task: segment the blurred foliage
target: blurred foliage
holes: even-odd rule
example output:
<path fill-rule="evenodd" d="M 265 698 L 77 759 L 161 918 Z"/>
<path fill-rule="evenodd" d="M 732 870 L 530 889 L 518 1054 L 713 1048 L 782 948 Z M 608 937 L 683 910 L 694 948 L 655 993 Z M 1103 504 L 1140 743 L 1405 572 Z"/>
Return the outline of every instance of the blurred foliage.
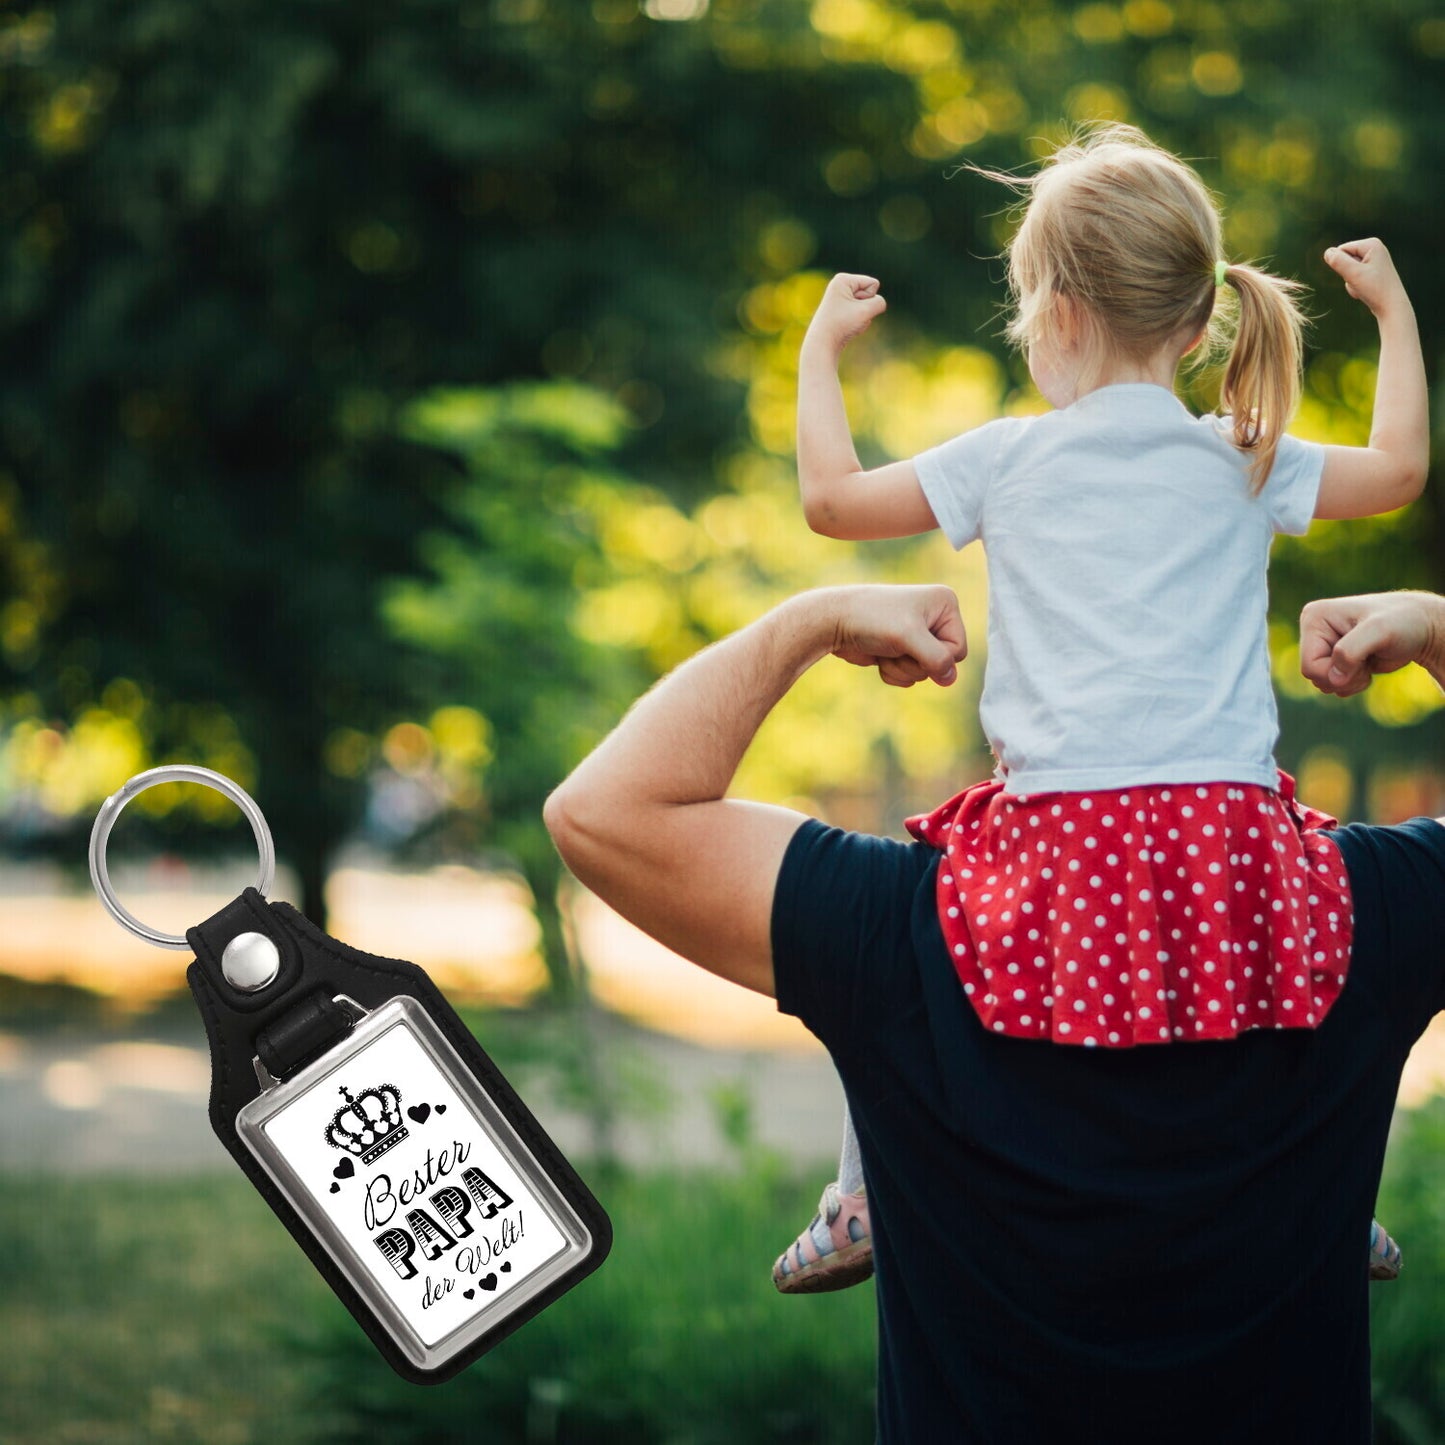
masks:
<path fill-rule="evenodd" d="M 0 972 L 0 1026 L 7 1031 L 28 1034 L 76 1031 L 93 1035 L 110 1027 L 133 1027 L 134 1018 L 107 1007 L 107 1002 L 94 992 L 69 983 L 33 983 Z"/>
<path fill-rule="evenodd" d="M 9 1445 L 95 1440 L 110 1445 L 317 1445 L 321 1442 L 529 1445 L 675 1441 L 842 1445 L 872 1440 L 875 1332 L 871 1287 L 801 1301 L 777 1296 L 768 1276 L 770 1261 L 797 1229 L 797 1185 L 757 1166 L 735 1173 L 673 1173 L 617 1180 L 604 1197 L 619 1234 L 603 1268 L 450 1383 L 422 1389 L 394 1377 L 259 1198 L 236 1178 L 103 1179 L 3 1177 L 0 1228 L 21 1247 L 0 1302 L 7 1347 L 0 1359 L 0 1431 Z M 723 1243 L 699 1270 L 699 1240 Z"/>
<path fill-rule="evenodd" d="M 800 1302 L 778 1296 L 768 1276 L 771 1260 L 797 1229 L 797 1187 L 763 1162 L 726 1173 L 669 1174 L 618 1180 L 606 1199 L 619 1233 L 604 1269 L 448 1385 L 420 1393 L 370 1364 L 369 1346 L 348 1320 L 340 1320 L 320 1338 L 321 1384 L 336 1410 L 327 1440 L 377 1439 L 392 1445 L 438 1445 L 475 1440 L 478 1419 L 486 1418 L 488 1439 L 509 1442 L 694 1442 L 698 1445 L 736 1441 L 849 1445 L 873 1439 L 874 1329 L 872 1287 Z M 700 1246 L 708 1264 L 698 1269 Z"/>
<path fill-rule="evenodd" d="M 455 706 L 433 713 L 429 730 L 416 728 L 409 748 L 390 730 L 387 762 L 400 774 L 446 758 L 446 720 L 470 742 L 471 790 L 464 773 L 439 821 L 449 850 L 474 853 L 490 843 L 518 862 L 538 904 L 546 956 L 560 988 L 567 985 L 566 946 L 556 902 L 563 869 L 541 821 L 542 801 L 575 759 L 589 748 L 646 679 L 620 649 L 590 642 L 573 623 L 577 577 L 606 570 L 600 531 L 609 513 L 651 501 L 639 485 L 608 470 L 607 453 L 616 448 L 624 422 L 620 406 L 591 388 L 555 382 L 502 389 L 432 392 L 403 410 L 398 425 L 403 438 L 452 457 L 465 475 L 448 496 L 445 525 L 415 536 L 421 576 L 385 585 L 380 614 L 390 634 L 413 648 L 406 685 L 412 696 L 475 701 L 470 715 Z"/>
<path fill-rule="evenodd" d="M 327 852 L 385 802 L 428 847 L 505 850 L 543 895 L 556 873 L 535 818 L 539 799 L 647 679 L 791 589 L 859 577 L 948 576 L 977 618 L 983 589 L 977 557 L 957 563 L 940 541 L 854 548 L 812 537 L 798 515 L 790 459 L 797 344 L 819 287 L 835 268 L 880 275 L 891 310 L 848 364 L 845 385 L 864 460 L 910 453 L 995 414 L 1039 405 L 996 324 L 1008 198 L 957 164 L 1024 165 L 1075 121 L 1123 116 L 1192 159 L 1226 200 L 1229 255 L 1262 258 L 1319 288 L 1301 434 L 1353 442 L 1367 435 L 1376 333 L 1320 261 L 1326 244 L 1381 233 L 1415 296 L 1432 377 L 1439 359 L 1440 104 L 1445 28 L 1429 0 L 1144 0 L 1079 4 L 1040 0 L 315 0 L 285 7 L 251 0 L 32 0 L 0 15 L 0 838 L 75 855 L 92 806 L 132 771 L 161 759 L 201 760 L 253 785 L 316 915 Z M 881 828 L 980 772 L 968 694 L 900 697 L 840 668 L 823 668 L 768 726 L 738 786 Z M 1430 498 L 1402 516 L 1319 528 L 1277 549 L 1274 594 L 1285 627 L 1307 595 L 1400 585 L 1444 586 L 1441 510 Z M 1353 704 L 1291 710 L 1285 750 L 1304 754 L 1323 731 L 1354 761 L 1390 754 L 1438 700 L 1408 672 Z M 210 794 L 146 794 L 158 842 L 182 810 L 233 818 Z M 548 931 L 554 977 L 568 973 L 561 934 Z"/>
<path fill-rule="evenodd" d="M 770 1260 L 797 1228 L 798 1187 L 766 1156 L 748 1151 L 742 1166 L 722 1173 L 671 1174 L 615 1180 L 604 1197 L 619 1234 L 605 1268 L 453 1381 L 424 1391 L 395 1379 L 312 1270 L 296 1268 L 297 1249 L 257 1197 L 233 1179 L 5 1178 L 0 1193 L 0 1228 L 13 1243 L 11 1274 L 0 1300 L 0 1428 L 15 1445 L 75 1439 L 142 1445 L 171 1440 L 223 1445 L 362 1440 L 391 1445 L 471 1442 L 481 1422 L 496 1445 L 618 1441 L 862 1442 L 871 1439 L 874 1332 L 872 1288 L 793 1301 L 776 1296 L 766 1275 Z M 1403 1244 L 1406 1263 L 1400 1282 L 1371 1288 L 1376 1436 L 1381 1445 L 1431 1445 L 1445 1436 L 1445 1343 L 1437 1304 L 1445 1272 L 1445 1101 L 1397 1115 L 1377 1212 Z M 699 1269 L 699 1241 L 720 1243 Z M 252 1286 L 237 1292 L 238 1271 Z"/>
<path fill-rule="evenodd" d="M 0 1434 L 9 1445 L 48 1445 L 67 1440 L 122 1445 L 301 1445 L 319 1438 L 329 1411 L 317 1386 L 323 1372 L 306 1358 L 318 1310 L 335 1306 L 324 1287 L 264 1203 L 235 1177 L 151 1179 L 54 1174 L 44 1177 L 0 1175 L 0 1225 L 23 1236 L 26 1244 L 0 1295 L 0 1326 L 9 1345 L 0 1361 Z M 237 1289 L 238 1278 L 256 1286 Z"/>
<path fill-rule="evenodd" d="M 1377 1445 L 1432 1445 L 1445 1437 L 1445 1342 L 1438 1302 L 1445 1285 L 1445 1100 L 1436 1099 L 1421 1109 L 1397 1114 L 1376 1213 L 1401 1245 L 1405 1263 L 1398 1286 L 1372 1292 L 1371 1332 Z"/>
<path fill-rule="evenodd" d="M 553 1109 L 585 1116 L 593 1104 L 575 1062 L 577 1043 L 565 1014 L 549 1007 L 530 1008 L 461 1008 L 460 1015 L 513 1085 L 540 1115 Z M 636 1026 L 613 1015 L 603 1025 L 606 1072 L 617 1112 L 633 1127 L 657 1135 L 666 1127 L 678 1101 L 675 1084 L 659 1071 L 646 1047 L 636 1047 L 641 1033 Z M 600 1161 L 610 1168 L 614 1161 Z"/>

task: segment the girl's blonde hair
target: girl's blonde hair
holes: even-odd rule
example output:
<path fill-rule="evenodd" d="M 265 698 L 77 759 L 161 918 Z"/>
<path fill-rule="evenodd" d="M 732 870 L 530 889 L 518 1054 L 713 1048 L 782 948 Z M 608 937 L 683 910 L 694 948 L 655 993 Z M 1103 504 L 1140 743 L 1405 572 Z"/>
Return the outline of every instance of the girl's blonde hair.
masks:
<path fill-rule="evenodd" d="M 1201 361 L 1228 355 L 1219 404 L 1232 415 L 1234 444 L 1251 455 L 1250 486 L 1258 494 L 1268 476 L 1279 441 L 1299 405 L 1304 317 L 1295 298 L 1303 287 L 1250 265 L 1225 265 L 1222 286 L 1216 280 L 1222 245 L 1220 214 L 1213 198 L 1194 170 L 1129 125 L 1113 124 L 1088 130 L 1054 152 L 1036 174 L 1025 177 L 980 170 L 1027 196 L 1024 218 L 1007 251 L 1012 310 L 1008 338 L 1024 349 L 1062 336 L 1064 300 L 1082 331 L 1087 364 L 1097 369 L 1109 354 L 1143 362 L 1171 343 L 1181 349 L 1202 332 Z"/>

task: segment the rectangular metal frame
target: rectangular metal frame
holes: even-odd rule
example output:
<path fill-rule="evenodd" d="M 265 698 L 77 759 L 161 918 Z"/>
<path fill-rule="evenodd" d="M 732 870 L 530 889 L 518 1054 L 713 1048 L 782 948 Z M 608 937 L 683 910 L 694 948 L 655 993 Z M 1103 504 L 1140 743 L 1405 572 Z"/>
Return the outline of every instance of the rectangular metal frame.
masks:
<path fill-rule="evenodd" d="M 397 996 L 365 1016 L 344 1040 L 288 1080 L 269 1088 L 239 1111 L 235 1123 L 237 1133 L 406 1358 L 422 1370 L 432 1370 L 461 1353 L 557 1281 L 593 1248 L 592 1235 L 547 1174 L 539 1169 L 529 1149 L 423 1007 L 411 997 Z M 264 1132 L 267 1122 L 311 1090 L 323 1084 L 339 1068 L 397 1026 L 406 1028 L 458 1095 L 474 1119 L 536 1195 L 565 1240 L 565 1247 L 527 1278 L 487 1305 L 455 1330 L 428 1347 L 363 1264 L 352 1245 L 312 1197 L 304 1182 Z"/>

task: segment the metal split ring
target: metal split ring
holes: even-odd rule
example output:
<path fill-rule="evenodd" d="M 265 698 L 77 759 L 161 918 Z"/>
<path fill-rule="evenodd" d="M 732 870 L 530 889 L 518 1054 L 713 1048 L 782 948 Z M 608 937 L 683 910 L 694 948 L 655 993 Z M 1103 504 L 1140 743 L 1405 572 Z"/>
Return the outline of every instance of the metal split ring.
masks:
<path fill-rule="evenodd" d="M 166 782 L 191 782 L 214 789 L 236 804 L 250 822 L 261 860 L 255 889 L 263 895 L 269 893 L 275 877 L 275 853 L 273 841 L 261 810 L 252 798 L 232 780 L 210 769 L 192 765 L 168 765 L 150 769 L 131 778 L 103 803 L 92 830 L 89 846 L 89 864 L 92 881 L 103 905 L 124 928 L 151 943 L 164 948 L 190 949 L 186 937 L 153 930 L 132 915 L 118 901 L 106 866 L 106 849 L 110 833 L 122 809 L 141 792 Z"/>

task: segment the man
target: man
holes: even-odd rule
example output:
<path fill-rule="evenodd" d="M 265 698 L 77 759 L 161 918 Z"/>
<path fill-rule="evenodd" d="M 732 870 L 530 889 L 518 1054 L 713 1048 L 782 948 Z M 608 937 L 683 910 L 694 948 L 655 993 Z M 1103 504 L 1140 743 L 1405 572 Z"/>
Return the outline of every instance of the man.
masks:
<path fill-rule="evenodd" d="M 678 953 L 731 980 L 776 998 L 826 1043 L 841 1074 L 862 1145 L 873 1226 L 879 1313 L 878 1439 L 887 1442 L 1342 1442 L 1370 1440 L 1366 1238 L 1401 1067 L 1410 1047 L 1445 1000 L 1445 827 L 1424 818 L 1394 828 L 1346 827 L 1336 834 L 1354 894 L 1355 941 L 1347 985 L 1319 1029 L 1250 1033 L 1228 1042 L 1090 1051 L 989 1035 L 969 1007 L 944 949 L 935 906 L 936 852 L 926 846 L 843 833 L 789 810 L 725 798 L 735 768 L 762 721 L 803 672 L 829 654 L 878 670 L 889 684 L 951 683 L 967 647 L 955 597 L 946 587 L 856 587 L 803 594 L 691 660 L 652 690 L 548 801 L 546 822 L 573 873 L 613 907 Z M 1404 593 L 1310 604 L 1302 620 L 1302 669 L 1321 690 L 1347 696 L 1414 660 L 1445 686 L 1445 600 Z"/>

